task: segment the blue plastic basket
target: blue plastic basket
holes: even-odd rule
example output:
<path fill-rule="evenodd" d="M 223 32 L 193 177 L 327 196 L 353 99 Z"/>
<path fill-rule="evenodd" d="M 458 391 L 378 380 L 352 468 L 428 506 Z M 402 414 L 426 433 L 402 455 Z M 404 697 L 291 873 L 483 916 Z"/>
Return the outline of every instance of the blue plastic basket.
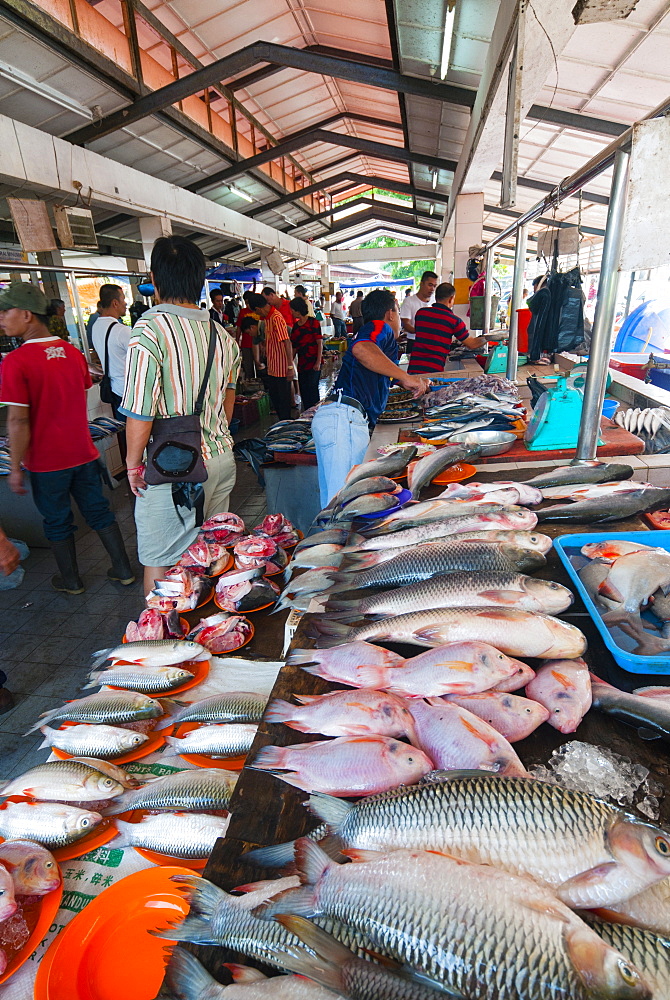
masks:
<path fill-rule="evenodd" d="M 610 631 L 602 620 L 601 613 L 589 596 L 577 573 L 588 562 L 587 558 L 581 555 L 581 548 L 584 544 L 610 540 L 642 541 L 646 545 L 662 548 L 670 552 L 670 532 L 662 530 L 654 531 L 586 533 L 564 535 L 554 539 L 554 546 L 559 556 L 601 635 L 605 644 L 620 667 L 628 672 L 639 674 L 670 674 L 670 653 L 651 656 L 643 656 L 631 652 L 636 644 L 635 640 L 616 627 Z M 643 616 L 656 623 L 652 615 L 645 612 Z"/>

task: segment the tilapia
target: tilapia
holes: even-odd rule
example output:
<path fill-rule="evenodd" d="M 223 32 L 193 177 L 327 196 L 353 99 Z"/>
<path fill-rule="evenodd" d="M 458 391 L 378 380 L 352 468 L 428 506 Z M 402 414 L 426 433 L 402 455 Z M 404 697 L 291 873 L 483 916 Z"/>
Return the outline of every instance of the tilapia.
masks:
<path fill-rule="evenodd" d="M 294 649 L 289 652 L 287 665 L 299 665 L 306 672 L 333 682 L 357 686 L 358 672 L 361 666 L 378 666 L 382 668 L 401 665 L 404 661 L 403 657 L 383 648 L 363 641 L 340 644 L 332 649 Z"/>
<path fill-rule="evenodd" d="M 208 858 L 212 851 L 218 838 L 225 836 L 230 817 L 225 817 L 186 812 L 171 812 L 144 816 L 140 822 L 132 823 L 116 819 L 115 823 L 120 839 L 113 840 L 112 847 L 123 847 L 128 846 L 144 848 L 162 854 L 185 859 L 197 859 Z"/>
<path fill-rule="evenodd" d="M 608 563 L 612 563 L 621 556 L 642 550 L 651 551 L 656 547 L 645 545 L 640 542 L 617 538 L 612 540 L 588 543 L 582 546 L 580 553 L 593 560 L 599 559 Z"/>
<path fill-rule="evenodd" d="M 652 698 L 626 692 L 606 683 L 591 675 L 593 707 L 641 730 L 670 740 L 670 702 L 662 698 Z"/>
<path fill-rule="evenodd" d="M 539 552 L 512 543 L 462 540 L 458 537 L 452 540 L 434 541 L 400 551 L 398 555 L 366 570 L 361 568 L 365 565 L 365 553 L 360 561 L 353 561 L 342 566 L 333 576 L 334 583 L 328 592 L 333 594 L 351 589 L 379 588 L 409 584 L 459 570 L 494 571 L 513 570 L 527 572 L 546 566 L 546 558 Z"/>
<path fill-rule="evenodd" d="M 43 801 L 70 801 L 74 802 L 97 801 L 115 797 L 123 793 L 124 787 L 121 783 L 91 766 L 72 760 L 55 760 L 32 767 L 20 776 L 3 783 L 0 787 L 0 794 L 4 797 L 13 796 L 25 796 Z"/>
<path fill-rule="evenodd" d="M 69 721 L 84 723 L 111 724 L 158 718 L 163 714 L 163 708 L 159 702 L 145 695 L 135 692 L 109 690 L 103 688 L 101 691 L 67 703 L 59 708 L 43 713 L 38 721 L 27 731 L 27 735 L 54 721 L 60 722 Z"/>
<path fill-rule="evenodd" d="M 510 678 L 499 682 L 490 689 L 491 691 L 504 693 L 513 692 L 525 687 L 535 676 L 535 671 L 528 665 L 516 659 L 517 668 Z"/>
<path fill-rule="evenodd" d="M 509 608 L 491 607 L 456 609 L 449 607 L 443 607 L 405 614 L 351 629 L 342 623 L 319 619 L 311 625 L 318 638 L 317 645 L 321 648 L 362 640 L 385 642 L 403 642 L 426 647 L 467 640 L 486 642 L 510 656 L 554 659 L 579 657 L 586 649 L 586 639 L 580 630 L 571 624 L 545 614 Z"/>
<path fill-rule="evenodd" d="M 262 719 L 268 699 L 253 692 L 226 692 L 217 694 L 181 707 L 179 702 L 166 700 L 165 705 L 169 712 L 169 716 L 160 720 L 156 727 L 157 730 L 187 722 L 218 723 L 228 722 L 257 723 Z"/>
<path fill-rule="evenodd" d="M 630 479 L 634 471 L 632 467 L 624 464 L 605 464 L 597 462 L 592 465 L 564 466 L 559 466 L 548 472 L 542 473 L 526 481 L 529 485 L 539 488 L 568 485 L 605 482 Z"/>
<path fill-rule="evenodd" d="M 345 480 L 345 485 L 348 486 L 360 480 L 378 476 L 390 477 L 402 473 L 416 454 L 416 445 L 407 445 L 406 447 L 371 461 L 365 462 L 353 467 L 348 474 Z"/>
<path fill-rule="evenodd" d="M 0 925 L 14 915 L 18 909 L 18 905 L 15 896 L 15 889 L 13 880 L 11 875 L 7 868 L 0 861 Z"/>
<path fill-rule="evenodd" d="M 242 967 L 227 964 L 235 980 L 231 986 L 224 986 L 217 982 L 192 954 L 180 948 L 175 948 L 172 953 L 160 995 L 168 1000 L 336 1000 L 336 994 L 312 981 L 297 975 L 290 975 L 267 978 L 255 969 L 245 968 L 240 979 L 236 974 L 238 970 L 242 971 Z M 319 963 L 319 972 L 323 967 L 323 963 Z"/>
<path fill-rule="evenodd" d="M 637 968 L 652 991 L 653 998 L 670 997 L 670 940 L 643 929 L 600 920 L 589 914 L 584 914 L 583 918 L 604 941 L 623 955 Z"/>
<path fill-rule="evenodd" d="M 415 743 L 433 762 L 436 768 L 443 770 L 466 769 L 471 770 L 482 769 L 505 775 L 525 776 L 527 772 L 509 742 L 490 725 L 479 717 L 455 704 L 446 702 L 439 697 L 427 700 L 415 699 L 409 704 L 415 723 Z"/>
<path fill-rule="evenodd" d="M 534 528 L 537 522 L 537 514 L 522 508 L 518 509 L 510 508 L 486 514 L 480 512 L 462 516 L 451 515 L 436 521 L 430 521 L 415 527 L 364 539 L 359 548 L 363 550 L 371 550 L 413 546 L 430 540 L 464 534 L 471 531 L 528 530 Z"/>
<path fill-rule="evenodd" d="M 542 502 L 543 494 L 540 490 L 525 483 L 519 483 L 515 481 L 508 481 L 489 483 L 483 483 L 475 481 L 470 481 L 466 483 L 453 483 L 448 485 L 439 496 L 445 498 L 467 500 L 476 495 L 486 495 L 497 492 L 500 490 L 513 489 L 517 491 L 519 495 L 518 503 L 525 505 L 534 505 Z"/>
<path fill-rule="evenodd" d="M 339 508 L 333 516 L 333 523 L 351 521 L 363 515 L 385 511 L 397 506 L 399 501 L 395 495 L 387 493 L 364 494 Z"/>
<path fill-rule="evenodd" d="M 32 840 L 50 849 L 66 846 L 87 835 L 103 820 L 99 813 L 69 805 L 58 803 L 18 801 L 7 801 L 0 810 L 0 836 L 7 840 Z"/>
<path fill-rule="evenodd" d="M 523 740 L 549 718 L 549 710 L 537 702 L 505 692 L 488 690 L 484 692 L 472 694 L 451 694 L 443 696 L 443 700 L 460 706 L 486 722 L 511 743 Z"/>
<path fill-rule="evenodd" d="M 620 609 L 633 614 L 639 613 L 640 609 L 659 588 L 666 593 L 670 587 L 670 552 L 661 548 L 634 552 L 618 557 L 610 566 L 607 576 L 598 589 L 599 594 L 611 601 L 619 602 Z"/>
<path fill-rule="evenodd" d="M 167 736 L 166 741 L 171 748 L 163 753 L 164 758 L 180 754 L 202 754 L 221 759 L 240 756 L 249 752 L 258 728 L 256 724 L 240 723 L 211 724 L 191 731 L 183 738 Z"/>
<path fill-rule="evenodd" d="M 661 829 L 587 793 L 543 782 L 476 771 L 452 772 L 438 780 L 395 789 L 350 803 L 324 794 L 310 794 L 309 808 L 344 848 L 381 851 L 410 848 L 442 852 L 538 880 L 552 887 L 567 905 L 580 908 L 605 906 L 632 897 L 641 883 L 664 889 L 668 917 L 670 921 L 670 879 L 662 877 L 670 868 L 670 857 L 663 852 L 669 837 Z M 257 864 L 274 866 L 278 857 L 286 857 L 285 844 L 251 851 L 245 857 Z"/>
<path fill-rule="evenodd" d="M 616 521 L 625 519 L 641 513 L 653 511 L 670 506 L 670 489 L 640 490 L 605 497 L 579 501 L 565 505 L 558 505 L 537 511 L 540 522 L 551 521 L 564 521 L 584 524 Z"/>
<path fill-rule="evenodd" d="M 478 571 L 456 571 L 359 599 L 329 598 L 325 611 L 335 613 L 334 617 L 344 621 L 357 620 L 364 617 L 386 617 L 408 613 L 431 607 L 467 607 L 502 606 L 556 614 L 566 610 L 574 600 L 572 593 L 560 584 L 517 573 L 482 570 Z"/>
<path fill-rule="evenodd" d="M 328 736 L 374 735 L 392 737 L 412 736 L 414 729 L 412 716 L 405 701 L 390 693 L 367 688 L 354 691 L 336 691 L 321 695 L 293 695 L 300 705 L 294 705 L 281 699 L 276 699 L 269 704 L 264 721 L 271 723 L 282 723 L 295 730 L 307 733 L 318 733 Z"/>
<path fill-rule="evenodd" d="M 146 666 L 166 666 L 189 661 L 197 661 L 209 659 L 211 654 L 198 643 L 190 640 L 147 640 L 127 643 L 97 651 L 93 655 L 95 659 L 91 670 L 96 670 L 107 660 L 122 660 L 134 663 L 140 663 Z"/>
<path fill-rule="evenodd" d="M 135 790 L 128 791 L 105 810 L 105 815 L 116 815 L 123 812 L 136 809 L 144 809 L 152 811 L 185 811 L 227 810 L 238 777 L 237 773 L 217 768 L 199 768 L 192 770 L 184 770 L 158 778 Z"/>
<path fill-rule="evenodd" d="M 178 667 L 141 667 L 131 665 L 96 671 L 92 671 L 89 675 L 89 683 L 85 684 L 84 689 L 105 685 L 150 694 L 158 694 L 167 693 L 193 679 L 193 673 Z"/>
<path fill-rule="evenodd" d="M 389 789 L 400 784 L 412 784 L 433 769 L 433 763 L 422 751 L 391 738 L 378 736 L 361 736 L 357 737 L 338 737 L 334 739 L 290 746 L 266 746 L 260 749 L 248 767 L 256 770 L 269 771 L 285 782 L 306 791 L 320 791 L 346 796 L 356 796 Z"/>
<path fill-rule="evenodd" d="M 499 1000 L 584 1000 L 591 996 L 650 999 L 651 995 L 639 972 L 619 953 L 607 945 L 545 887 L 530 880 L 486 866 L 428 852 L 402 850 L 374 857 L 354 852 L 357 865 L 337 865 L 313 842 L 304 838 L 297 843 L 296 860 L 304 885 L 272 901 L 266 911 L 334 917 L 369 937 L 371 950 L 381 950 L 469 1000 L 495 996 Z"/>
<path fill-rule="evenodd" d="M 146 734 L 127 729 L 105 725 L 79 724 L 66 727 L 58 730 L 45 726 L 40 727 L 44 738 L 40 748 L 47 746 L 56 748 L 71 755 L 97 756 L 110 759 L 121 756 L 142 746 L 149 739 Z"/>
<path fill-rule="evenodd" d="M 548 723 L 562 733 L 571 733 L 575 731 L 592 704 L 591 681 L 587 664 L 581 658 L 552 660 L 542 666 L 538 671 L 535 678 L 526 686 L 526 696 L 544 707 L 549 711 Z"/>
<path fill-rule="evenodd" d="M 25 840 L 9 840 L 0 844 L 0 862 L 11 874 L 15 895 L 20 896 L 43 896 L 57 888 L 61 881 L 60 871 L 53 855 L 41 845 L 33 841 Z"/>
<path fill-rule="evenodd" d="M 433 479 L 450 466 L 459 462 L 463 462 L 475 457 L 481 453 L 481 448 L 477 446 L 459 444 L 440 448 L 420 459 L 411 467 L 408 473 L 408 486 L 414 498 L 418 498 L 422 489 L 431 483 Z"/>

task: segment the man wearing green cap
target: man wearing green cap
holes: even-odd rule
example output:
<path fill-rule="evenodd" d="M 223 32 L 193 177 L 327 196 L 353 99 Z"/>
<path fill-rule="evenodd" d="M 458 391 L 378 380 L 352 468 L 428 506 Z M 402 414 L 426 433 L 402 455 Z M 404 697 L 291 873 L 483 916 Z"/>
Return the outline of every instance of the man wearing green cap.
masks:
<path fill-rule="evenodd" d="M 14 494 L 25 494 L 23 466 L 28 470 L 34 501 L 44 520 L 44 532 L 52 548 L 60 574 L 51 580 L 55 590 L 79 595 L 84 589 L 77 567 L 71 497 L 75 500 L 88 525 L 97 532 L 113 562 L 107 576 L 128 586 L 134 579 L 118 524 L 102 491 L 98 454 L 88 430 L 86 391 L 92 384 L 85 359 L 77 349 L 48 331 L 47 299 L 38 287 L 29 283 L 12 283 L 0 296 L 0 327 L 8 337 L 22 338 L 23 344 L 4 358 L 0 375 L 0 402 L 9 406 L 8 427 L 11 462 L 9 485 Z"/>

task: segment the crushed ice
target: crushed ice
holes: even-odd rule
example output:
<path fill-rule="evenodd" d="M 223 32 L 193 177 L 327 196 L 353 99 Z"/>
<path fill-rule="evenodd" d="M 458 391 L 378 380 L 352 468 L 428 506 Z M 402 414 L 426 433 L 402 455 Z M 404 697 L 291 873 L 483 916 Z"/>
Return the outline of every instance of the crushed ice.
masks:
<path fill-rule="evenodd" d="M 612 801 L 621 806 L 633 806 L 647 818 L 654 820 L 659 818 L 659 798 L 664 792 L 663 786 L 651 777 L 649 769 L 609 750 L 579 741 L 571 741 L 554 750 L 547 764 L 533 766 L 529 770 L 533 777 L 572 789 L 588 792 L 600 798 Z"/>

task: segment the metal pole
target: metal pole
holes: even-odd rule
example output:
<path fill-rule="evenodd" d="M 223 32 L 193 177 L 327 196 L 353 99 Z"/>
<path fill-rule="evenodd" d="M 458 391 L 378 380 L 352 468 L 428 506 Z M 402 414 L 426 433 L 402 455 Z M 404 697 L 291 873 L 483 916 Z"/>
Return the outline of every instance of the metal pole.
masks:
<path fill-rule="evenodd" d="M 518 316 L 517 309 L 521 307 L 525 272 L 527 237 L 527 226 L 520 227 L 517 233 L 515 253 L 514 275 L 511 302 L 506 375 L 507 379 L 515 381 L 517 377 L 518 359 Z"/>
<path fill-rule="evenodd" d="M 493 289 L 493 276 L 492 272 L 493 264 L 493 250 L 491 249 L 486 252 L 484 265 L 485 269 L 484 317 L 483 324 L 483 335 L 486 336 L 491 332 L 491 309 Z"/>
<path fill-rule="evenodd" d="M 615 158 L 597 300 L 584 392 L 584 396 L 576 456 L 572 464 L 584 464 L 596 461 L 598 436 L 605 392 L 619 279 L 619 266 L 622 244 L 630 157 L 630 153 L 618 150 Z"/>

